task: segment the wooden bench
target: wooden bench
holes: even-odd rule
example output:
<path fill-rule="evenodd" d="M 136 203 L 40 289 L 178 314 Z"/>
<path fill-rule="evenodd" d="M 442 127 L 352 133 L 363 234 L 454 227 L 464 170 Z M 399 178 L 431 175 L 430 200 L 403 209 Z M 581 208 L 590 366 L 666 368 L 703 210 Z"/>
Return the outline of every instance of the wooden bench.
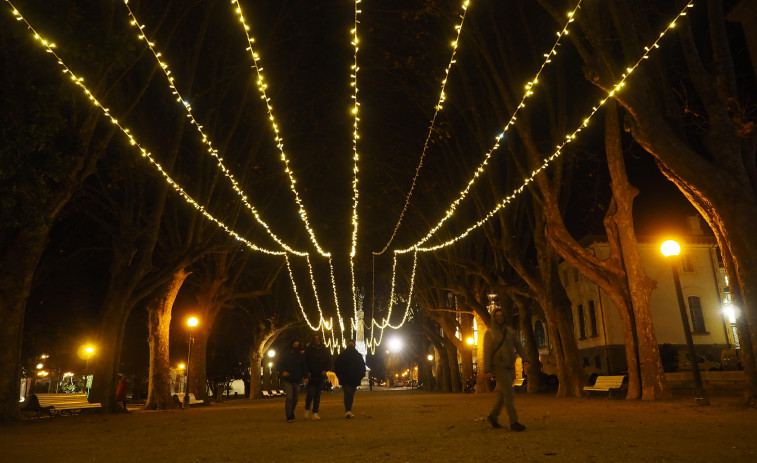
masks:
<path fill-rule="evenodd" d="M 262 390 L 263 399 L 264 398 L 271 398 L 274 396 L 267 390 Z"/>
<path fill-rule="evenodd" d="M 525 390 L 526 384 L 526 378 L 515 378 L 512 385 L 515 391 L 517 392 L 521 392 Z"/>
<path fill-rule="evenodd" d="M 85 409 L 98 408 L 102 407 L 100 403 L 90 403 L 85 393 L 41 393 L 30 395 L 25 402 L 21 409 L 24 412 L 36 412 L 37 417 L 41 416 L 44 412 L 50 416 L 68 413 L 72 415 L 80 412 Z"/>
<path fill-rule="evenodd" d="M 610 398 L 614 390 L 621 389 L 625 377 L 622 375 L 615 376 L 597 376 L 594 386 L 586 386 L 582 389 L 590 393 L 595 391 L 604 392 L 608 392 L 608 398 Z"/>
<path fill-rule="evenodd" d="M 202 400 L 198 400 L 193 393 L 189 393 L 189 398 L 188 396 L 189 401 L 188 406 L 196 405 L 203 405 L 206 403 Z M 184 401 L 185 393 L 175 393 L 173 396 L 175 400 L 179 404 L 183 405 Z"/>

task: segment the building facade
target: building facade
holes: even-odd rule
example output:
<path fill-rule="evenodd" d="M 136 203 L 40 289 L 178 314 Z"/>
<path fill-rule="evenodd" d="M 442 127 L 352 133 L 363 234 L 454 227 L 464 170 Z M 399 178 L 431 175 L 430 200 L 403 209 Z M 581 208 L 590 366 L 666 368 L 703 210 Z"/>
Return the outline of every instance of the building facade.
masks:
<path fill-rule="evenodd" d="M 639 248 L 643 265 L 648 277 L 656 282 L 656 288 L 651 292 L 650 306 L 658 344 L 670 344 L 680 352 L 686 347 L 682 318 L 675 289 L 670 259 L 676 259 L 687 316 L 697 354 L 710 361 L 719 362 L 722 349 L 738 348 L 727 280 L 714 239 L 695 232 L 679 241 L 682 251 L 678 257 L 666 258 L 660 252 L 661 240 L 639 237 Z M 625 342 L 621 318 L 617 308 L 604 291 L 565 261 L 560 266 L 560 278 L 570 299 L 574 332 L 584 367 L 597 370 L 599 374 L 617 374 L 627 370 L 624 346 Z M 583 244 L 600 259 L 608 259 L 610 251 L 606 238 L 587 238 Z M 552 353 L 544 321 L 535 320 L 534 329 L 541 355 Z"/>

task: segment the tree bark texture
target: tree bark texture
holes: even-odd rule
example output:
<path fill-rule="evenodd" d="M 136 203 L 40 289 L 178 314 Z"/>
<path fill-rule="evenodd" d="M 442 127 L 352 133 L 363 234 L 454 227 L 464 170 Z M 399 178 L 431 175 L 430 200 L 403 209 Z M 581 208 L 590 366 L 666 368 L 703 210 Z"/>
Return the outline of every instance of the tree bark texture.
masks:
<path fill-rule="evenodd" d="M 177 295 L 189 272 L 183 269 L 174 274 L 172 279 L 163 286 L 155 299 L 148 304 L 148 341 L 150 358 L 147 401 L 143 409 L 152 410 L 163 410 L 175 407 L 171 393 L 170 378 L 169 335 L 172 309 Z"/>

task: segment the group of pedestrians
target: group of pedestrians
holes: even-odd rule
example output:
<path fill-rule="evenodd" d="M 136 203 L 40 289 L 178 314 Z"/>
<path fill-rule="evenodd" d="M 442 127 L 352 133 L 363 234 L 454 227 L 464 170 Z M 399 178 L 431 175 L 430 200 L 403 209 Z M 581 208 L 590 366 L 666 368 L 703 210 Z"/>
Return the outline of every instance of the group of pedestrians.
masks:
<path fill-rule="evenodd" d="M 290 350 L 280 357 L 278 368 L 286 396 L 285 405 L 285 413 L 287 422 L 292 422 L 295 418 L 295 410 L 298 400 L 300 383 L 306 379 L 307 384 L 304 419 L 320 420 L 319 410 L 321 393 L 327 378 L 327 373 L 331 368 L 331 355 L 326 348 L 320 335 L 316 335 L 307 347 L 303 346 L 298 340 L 293 341 Z M 365 374 L 366 369 L 363 357 L 355 348 L 355 343 L 352 339 L 347 342 L 347 347 L 335 358 L 333 370 L 336 374 L 344 393 L 345 418 L 353 418 L 352 407 L 355 392 Z"/>
<path fill-rule="evenodd" d="M 514 406 L 514 395 L 512 385 L 515 376 L 514 367 L 517 353 L 522 357 L 524 370 L 529 363 L 529 359 L 514 329 L 507 325 L 504 311 L 500 308 L 495 308 L 492 314 L 492 322 L 484 337 L 484 362 L 487 378 L 496 377 L 496 401 L 487 419 L 493 428 L 501 428 L 498 419 L 503 407 L 507 411 L 511 431 L 525 431 L 525 426 L 518 422 L 517 412 Z M 304 417 L 320 421 L 319 411 L 320 397 L 326 377 L 331 365 L 331 357 L 320 336 L 316 335 L 311 343 L 305 350 L 298 341 L 294 341 L 289 352 L 282 356 L 278 366 L 286 395 L 285 410 L 287 423 L 295 419 L 294 411 L 297 404 L 300 382 L 307 378 L 307 394 Z M 345 418 L 353 418 L 352 408 L 355 391 L 363 379 L 366 369 L 362 355 L 356 350 L 354 340 L 349 340 L 346 348 L 335 359 L 333 369 L 344 392 Z"/>

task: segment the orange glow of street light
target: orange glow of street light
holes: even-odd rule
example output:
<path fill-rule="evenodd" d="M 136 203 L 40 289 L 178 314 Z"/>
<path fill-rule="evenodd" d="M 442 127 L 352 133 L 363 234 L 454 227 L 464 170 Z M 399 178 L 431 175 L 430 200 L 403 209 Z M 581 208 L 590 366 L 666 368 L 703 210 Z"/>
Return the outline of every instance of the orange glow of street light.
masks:
<path fill-rule="evenodd" d="M 672 240 L 668 240 L 663 242 L 660 249 L 662 254 L 666 257 L 675 256 L 679 255 L 681 250 L 680 245 L 676 241 Z"/>
<path fill-rule="evenodd" d="M 197 326 L 198 324 L 198 319 L 195 317 L 190 317 L 187 322 L 188 326 L 193 327 Z"/>

